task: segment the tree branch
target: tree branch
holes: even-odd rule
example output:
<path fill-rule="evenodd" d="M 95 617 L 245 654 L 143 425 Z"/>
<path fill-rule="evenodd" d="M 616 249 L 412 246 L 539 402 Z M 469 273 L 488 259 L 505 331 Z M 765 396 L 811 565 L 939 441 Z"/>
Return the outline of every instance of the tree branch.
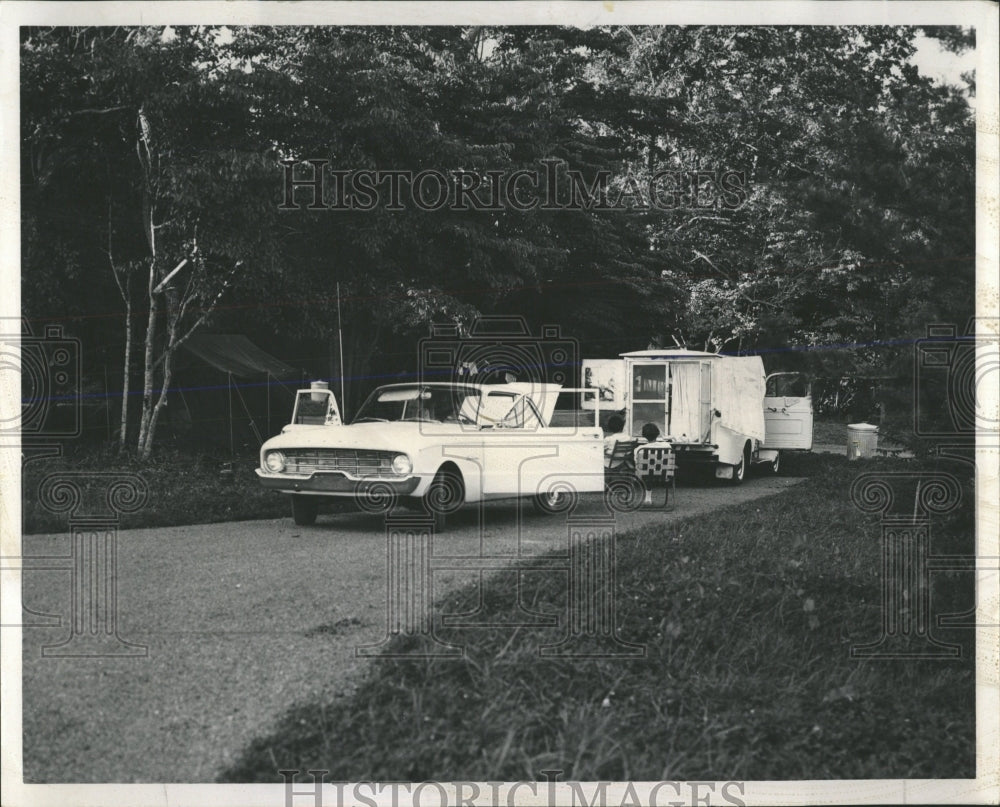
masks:
<path fill-rule="evenodd" d="M 73 117 L 87 115 L 105 115 L 120 111 L 124 111 L 130 108 L 126 106 L 116 106 L 102 109 L 96 108 L 90 108 L 71 111 L 67 113 L 67 117 Z"/>
<path fill-rule="evenodd" d="M 238 261 L 229 272 L 220 289 L 213 299 L 203 310 L 201 315 L 183 335 L 168 346 L 155 363 L 153 367 L 159 367 L 167 356 L 183 344 L 204 322 L 213 311 L 231 284 L 232 279 L 236 272 L 242 265 L 242 261 Z M 179 311 L 183 311 L 187 303 L 183 301 Z M 179 321 L 182 314 L 179 314 L 177 320 Z"/>

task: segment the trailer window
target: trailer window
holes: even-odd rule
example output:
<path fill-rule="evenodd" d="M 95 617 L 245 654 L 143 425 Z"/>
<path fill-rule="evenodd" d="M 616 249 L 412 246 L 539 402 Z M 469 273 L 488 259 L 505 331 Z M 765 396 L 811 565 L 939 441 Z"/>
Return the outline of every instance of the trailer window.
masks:
<path fill-rule="evenodd" d="M 658 400 L 665 401 L 667 396 L 667 365 L 638 365 L 633 368 L 633 399 L 638 400 Z"/>
<path fill-rule="evenodd" d="M 666 364 L 637 365 L 632 366 L 632 404 L 630 432 L 633 437 L 640 436 L 643 426 L 649 423 L 654 424 L 662 434 L 666 434 L 666 418 L 668 403 L 668 368 Z"/>

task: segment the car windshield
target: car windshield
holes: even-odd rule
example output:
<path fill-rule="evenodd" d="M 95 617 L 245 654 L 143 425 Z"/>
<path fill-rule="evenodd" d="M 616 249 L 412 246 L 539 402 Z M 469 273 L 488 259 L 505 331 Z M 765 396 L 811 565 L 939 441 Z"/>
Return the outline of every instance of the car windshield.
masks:
<path fill-rule="evenodd" d="M 476 420 L 476 414 L 479 408 L 480 390 L 471 387 L 427 386 L 413 384 L 378 388 L 370 395 L 354 418 L 353 423 L 397 421 L 457 423 L 473 424 Z"/>

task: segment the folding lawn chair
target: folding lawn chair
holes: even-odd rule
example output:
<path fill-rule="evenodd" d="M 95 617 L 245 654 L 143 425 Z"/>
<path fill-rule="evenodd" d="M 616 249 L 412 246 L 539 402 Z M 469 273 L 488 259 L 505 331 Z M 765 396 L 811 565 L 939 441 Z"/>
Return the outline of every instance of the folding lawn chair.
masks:
<path fill-rule="evenodd" d="M 616 443 L 610 456 L 606 468 L 606 476 L 615 476 L 628 474 L 633 476 L 635 472 L 634 451 L 639 442 L 632 440 L 621 440 Z"/>
<path fill-rule="evenodd" d="M 645 495 L 643 506 L 653 507 L 651 485 L 658 481 L 662 481 L 665 493 L 662 508 L 666 513 L 676 508 L 675 494 L 676 455 L 670 442 L 657 442 L 638 445 L 633 451 L 635 472 L 643 485 Z"/>

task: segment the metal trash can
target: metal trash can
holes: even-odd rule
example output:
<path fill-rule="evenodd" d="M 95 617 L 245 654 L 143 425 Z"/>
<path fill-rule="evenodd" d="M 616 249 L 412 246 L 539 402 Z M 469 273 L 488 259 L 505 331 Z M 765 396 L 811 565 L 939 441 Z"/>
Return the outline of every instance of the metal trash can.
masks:
<path fill-rule="evenodd" d="M 867 423 L 848 424 L 847 451 L 847 460 L 853 460 L 873 457 L 876 453 L 878 437 L 878 427 Z"/>

